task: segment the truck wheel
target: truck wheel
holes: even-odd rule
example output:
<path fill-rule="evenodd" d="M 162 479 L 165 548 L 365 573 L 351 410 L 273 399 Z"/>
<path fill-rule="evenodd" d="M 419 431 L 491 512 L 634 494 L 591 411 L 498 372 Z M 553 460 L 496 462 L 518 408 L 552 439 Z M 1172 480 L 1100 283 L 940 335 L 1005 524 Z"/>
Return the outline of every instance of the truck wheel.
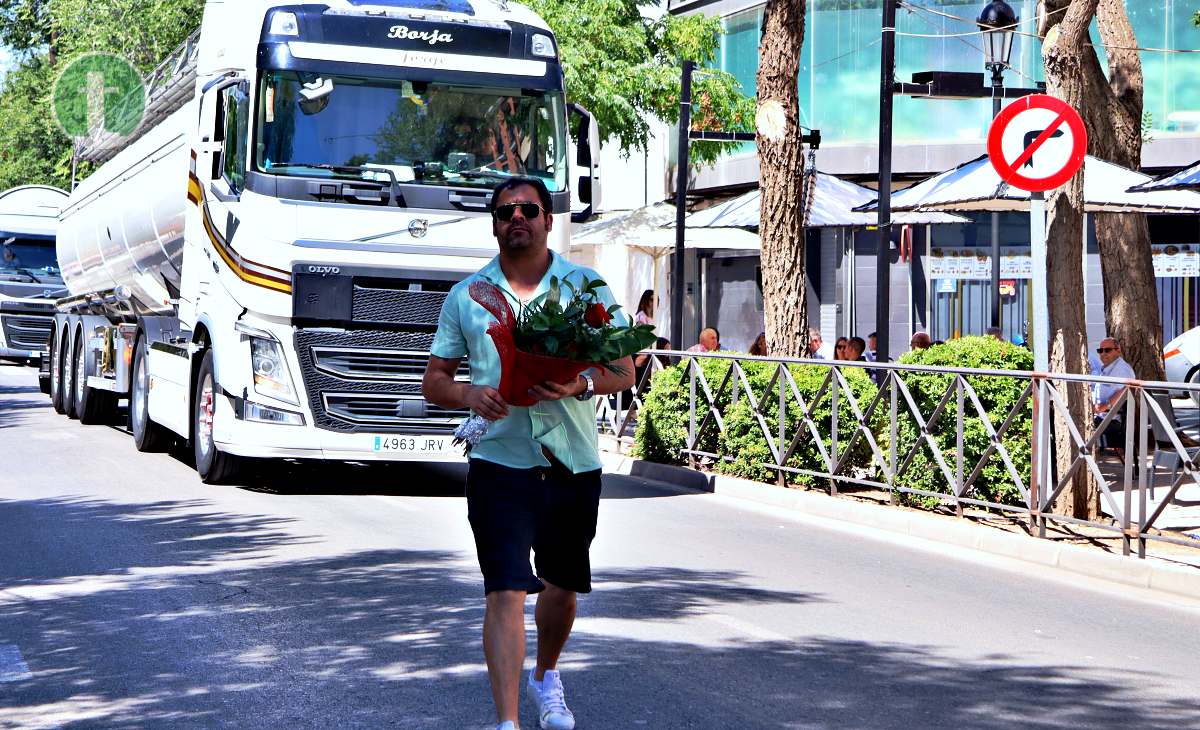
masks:
<path fill-rule="evenodd" d="M 75 381 L 76 370 L 73 355 L 75 343 L 72 338 L 66 336 L 64 351 L 60 359 L 61 377 L 61 385 L 64 413 L 70 418 L 76 418 L 75 392 L 76 394 Z"/>
<path fill-rule="evenodd" d="M 197 380 L 195 395 L 193 402 L 193 445 L 196 468 L 202 482 L 209 484 L 221 484 L 233 478 L 242 466 L 242 458 L 217 450 L 213 436 L 213 423 L 219 391 L 213 373 L 213 352 L 211 348 L 204 352 Z"/>
<path fill-rule="evenodd" d="M 60 414 L 65 414 L 65 407 L 62 387 L 61 356 L 61 338 L 56 330 L 50 340 L 50 396 L 54 410 Z"/>
<path fill-rule="evenodd" d="M 87 385 L 87 376 L 96 372 L 96 353 L 87 348 L 80 342 L 77 348 L 79 355 L 77 375 L 77 389 L 76 410 L 81 424 L 103 424 L 110 420 L 115 410 L 115 394 L 108 391 L 94 389 Z"/>
<path fill-rule="evenodd" d="M 150 419 L 148 411 L 149 378 L 148 357 L 148 349 L 144 338 L 139 338 L 134 350 L 133 369 L 133 381 L 131 385 L 129 412 L 129 424 L 138 452 L 155 452 L 164 450 L 170 443 L 171 435 L 167 430 Z"/>

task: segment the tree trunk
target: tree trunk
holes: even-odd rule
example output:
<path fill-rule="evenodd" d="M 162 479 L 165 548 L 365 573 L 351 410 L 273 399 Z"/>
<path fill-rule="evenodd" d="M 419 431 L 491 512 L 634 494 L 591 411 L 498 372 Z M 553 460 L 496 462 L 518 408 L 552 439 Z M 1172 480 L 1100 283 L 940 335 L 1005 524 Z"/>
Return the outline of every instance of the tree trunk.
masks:
<path fill-rule="evenodd" d="M 1088 371 L 1086 321 L 1083 294 L 1083 174 L 1082 169 L 1064 186 L 1054 191 L 1049 200 L 1047 233 L 1048 243 L 1047 279 L 1050 328 L 1050 371 L 1061 373 L 1084 373 Z M 1067 102 L 1078 111 L 1085 102 L 1085 55 L 1095 55 L 1085 44 L 1088 39 L 1088 28 L 1099 0 L 1070 0 L 1066 11 L 1054 14 L 1043 30 L 1043 55 L 1048 94 Z M 1085 439 L 1092 429 L 1092 407 L 1089 390 L 1085 384 L 1064 384 L 1058 386 L 1058 393 L 1068 405 L 1068 415 L 1056 411 L 1054 433 L 1057 480 L 1064 476 L 1078 456 L 1066 422 L 1068 417 L 1076 424 Z M 1079 467 L 1061 497 L 1052 506 L 1052 511 L 1081 518 L 1093 518 L 1099 515 L 1098 491 L 1087 470 Z"/>
<path fill-rule="evenodd" d="M 1162 328 L 1153 268 L 1148 225 L 1144 214 L 1096 214 L 1096 230 L 1101 259 L 1105 299 L 1105 316 L 1108 333 L 1121 343 L 1124 356 L 1141 380 L 1165 380 Z M 1085 67 L 1085 73 L 1090 77 L 1084 102 L 1089 109 L 1101 109 L 1102 113 L 1089 115 L 1089 152 L 1099 158 L 1136 170 L 1141 165 L 1143 99 L 1144 80 L 1139 52 L 1131 50 L 1137 43 L 1122 0 L 1099 0 L 1097 7 L 1098 28 L 1107 51 L 1109 75 L 1107 79 L 1093 49 L 1085 49 L 1091 61 Z"/>
<path fill-rule="evenodd" d="M 766 334 L 770 354 L 797 357 L 803 354 L 808 343 L 802 215 L 803 163 L 797 82 L 804 31 L 805 0 L 769 0 L 765 8 L 757 76 L 758 110 L 756 119 L 761 191 L 760 235 Z"/>

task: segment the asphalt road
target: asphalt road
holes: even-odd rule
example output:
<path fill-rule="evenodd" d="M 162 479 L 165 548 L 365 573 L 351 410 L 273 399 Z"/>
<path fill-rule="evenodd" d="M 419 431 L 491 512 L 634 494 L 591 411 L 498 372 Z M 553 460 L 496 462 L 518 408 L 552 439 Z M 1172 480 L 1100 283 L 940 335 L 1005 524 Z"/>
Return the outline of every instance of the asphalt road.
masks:
<path fill-rule="evenodd" d="M 110 727 L 491 728 L 492 710 L 479 642 L 483 598 L 466 521 L 461 467 L 374 467 L 277 463 L 264 465 L 243 487 L 205 487 L 179 454 L 138 454 L 122 426 L 82 426 L 53 413 L 29 369 L 0 364 L 0 728 Z M 580 728 L 1200 728 L 1200 611 L 1197 607 L 1001 559 L 918 546 L 710 495 L 686 494 L 627 478 L 609 477 L 593 552 L 596 591 L 581 599 L 579 621 L 561 669 Z M 526 706 L 525 729 L 536 727 Z"/>

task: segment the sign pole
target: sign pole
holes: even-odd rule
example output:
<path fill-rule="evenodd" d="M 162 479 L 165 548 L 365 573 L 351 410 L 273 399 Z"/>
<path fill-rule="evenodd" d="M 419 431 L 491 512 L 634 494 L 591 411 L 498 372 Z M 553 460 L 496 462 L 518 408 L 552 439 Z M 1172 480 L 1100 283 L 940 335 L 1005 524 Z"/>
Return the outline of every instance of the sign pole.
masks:
<path fill-rule="evenodd" d="M 1049 339 L 1047 275 L 1047 248 L 1045 218 L 1045 199 L 1043 191 L 1030 193 L 1030 228 L 1031 254 L 1033 266 L 1033 331 L 1031 339 L 1034 356 L 1034 371 L 1044 373 L 1049 371 L 1048 352 Z"/>

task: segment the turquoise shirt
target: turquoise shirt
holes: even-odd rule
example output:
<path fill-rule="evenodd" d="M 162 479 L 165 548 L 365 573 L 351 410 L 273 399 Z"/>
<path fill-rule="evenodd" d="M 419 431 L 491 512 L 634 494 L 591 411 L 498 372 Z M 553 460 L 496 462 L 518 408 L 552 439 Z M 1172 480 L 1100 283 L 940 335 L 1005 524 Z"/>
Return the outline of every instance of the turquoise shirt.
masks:
<path fill-rule="evenodd" d="M 471 457 L 518 469 L 550 466 L 542 450 L 544 446 L 560 462 L 575 474 L 602 468 L 598 451 L 594 402 L 567 398 L 559 401 L 543 401 L 529 408 L 510 406 L 507 417 L 491 424 L 486 434 L 471 452 Z M 471 298 L 468 291 L 472 282 L 482 278 L 497 286 L 506 296 L 515 313 L 521 306 L 504 274 L 497 256 L 480 271 L 454 286 L 444 302 L 436 335 L 430 350 L 433 355 L 447 360 L 468 359 L 472 385 L 498 386 L 501 372 L 498 353 L 486 329 L 496 319 Z M 552 276 L 579 286 L 585 276 L 590 280 L 603 278 L 591 269 L 575 265 L 551 251 L 551 265 L 532 296 L 548 291 Z M 596 292 L 607 308 L 615 303 L 609 288 L 603 287 Z M 614 324 L 627 324 L 620 311 L 614 314 Z"/>

